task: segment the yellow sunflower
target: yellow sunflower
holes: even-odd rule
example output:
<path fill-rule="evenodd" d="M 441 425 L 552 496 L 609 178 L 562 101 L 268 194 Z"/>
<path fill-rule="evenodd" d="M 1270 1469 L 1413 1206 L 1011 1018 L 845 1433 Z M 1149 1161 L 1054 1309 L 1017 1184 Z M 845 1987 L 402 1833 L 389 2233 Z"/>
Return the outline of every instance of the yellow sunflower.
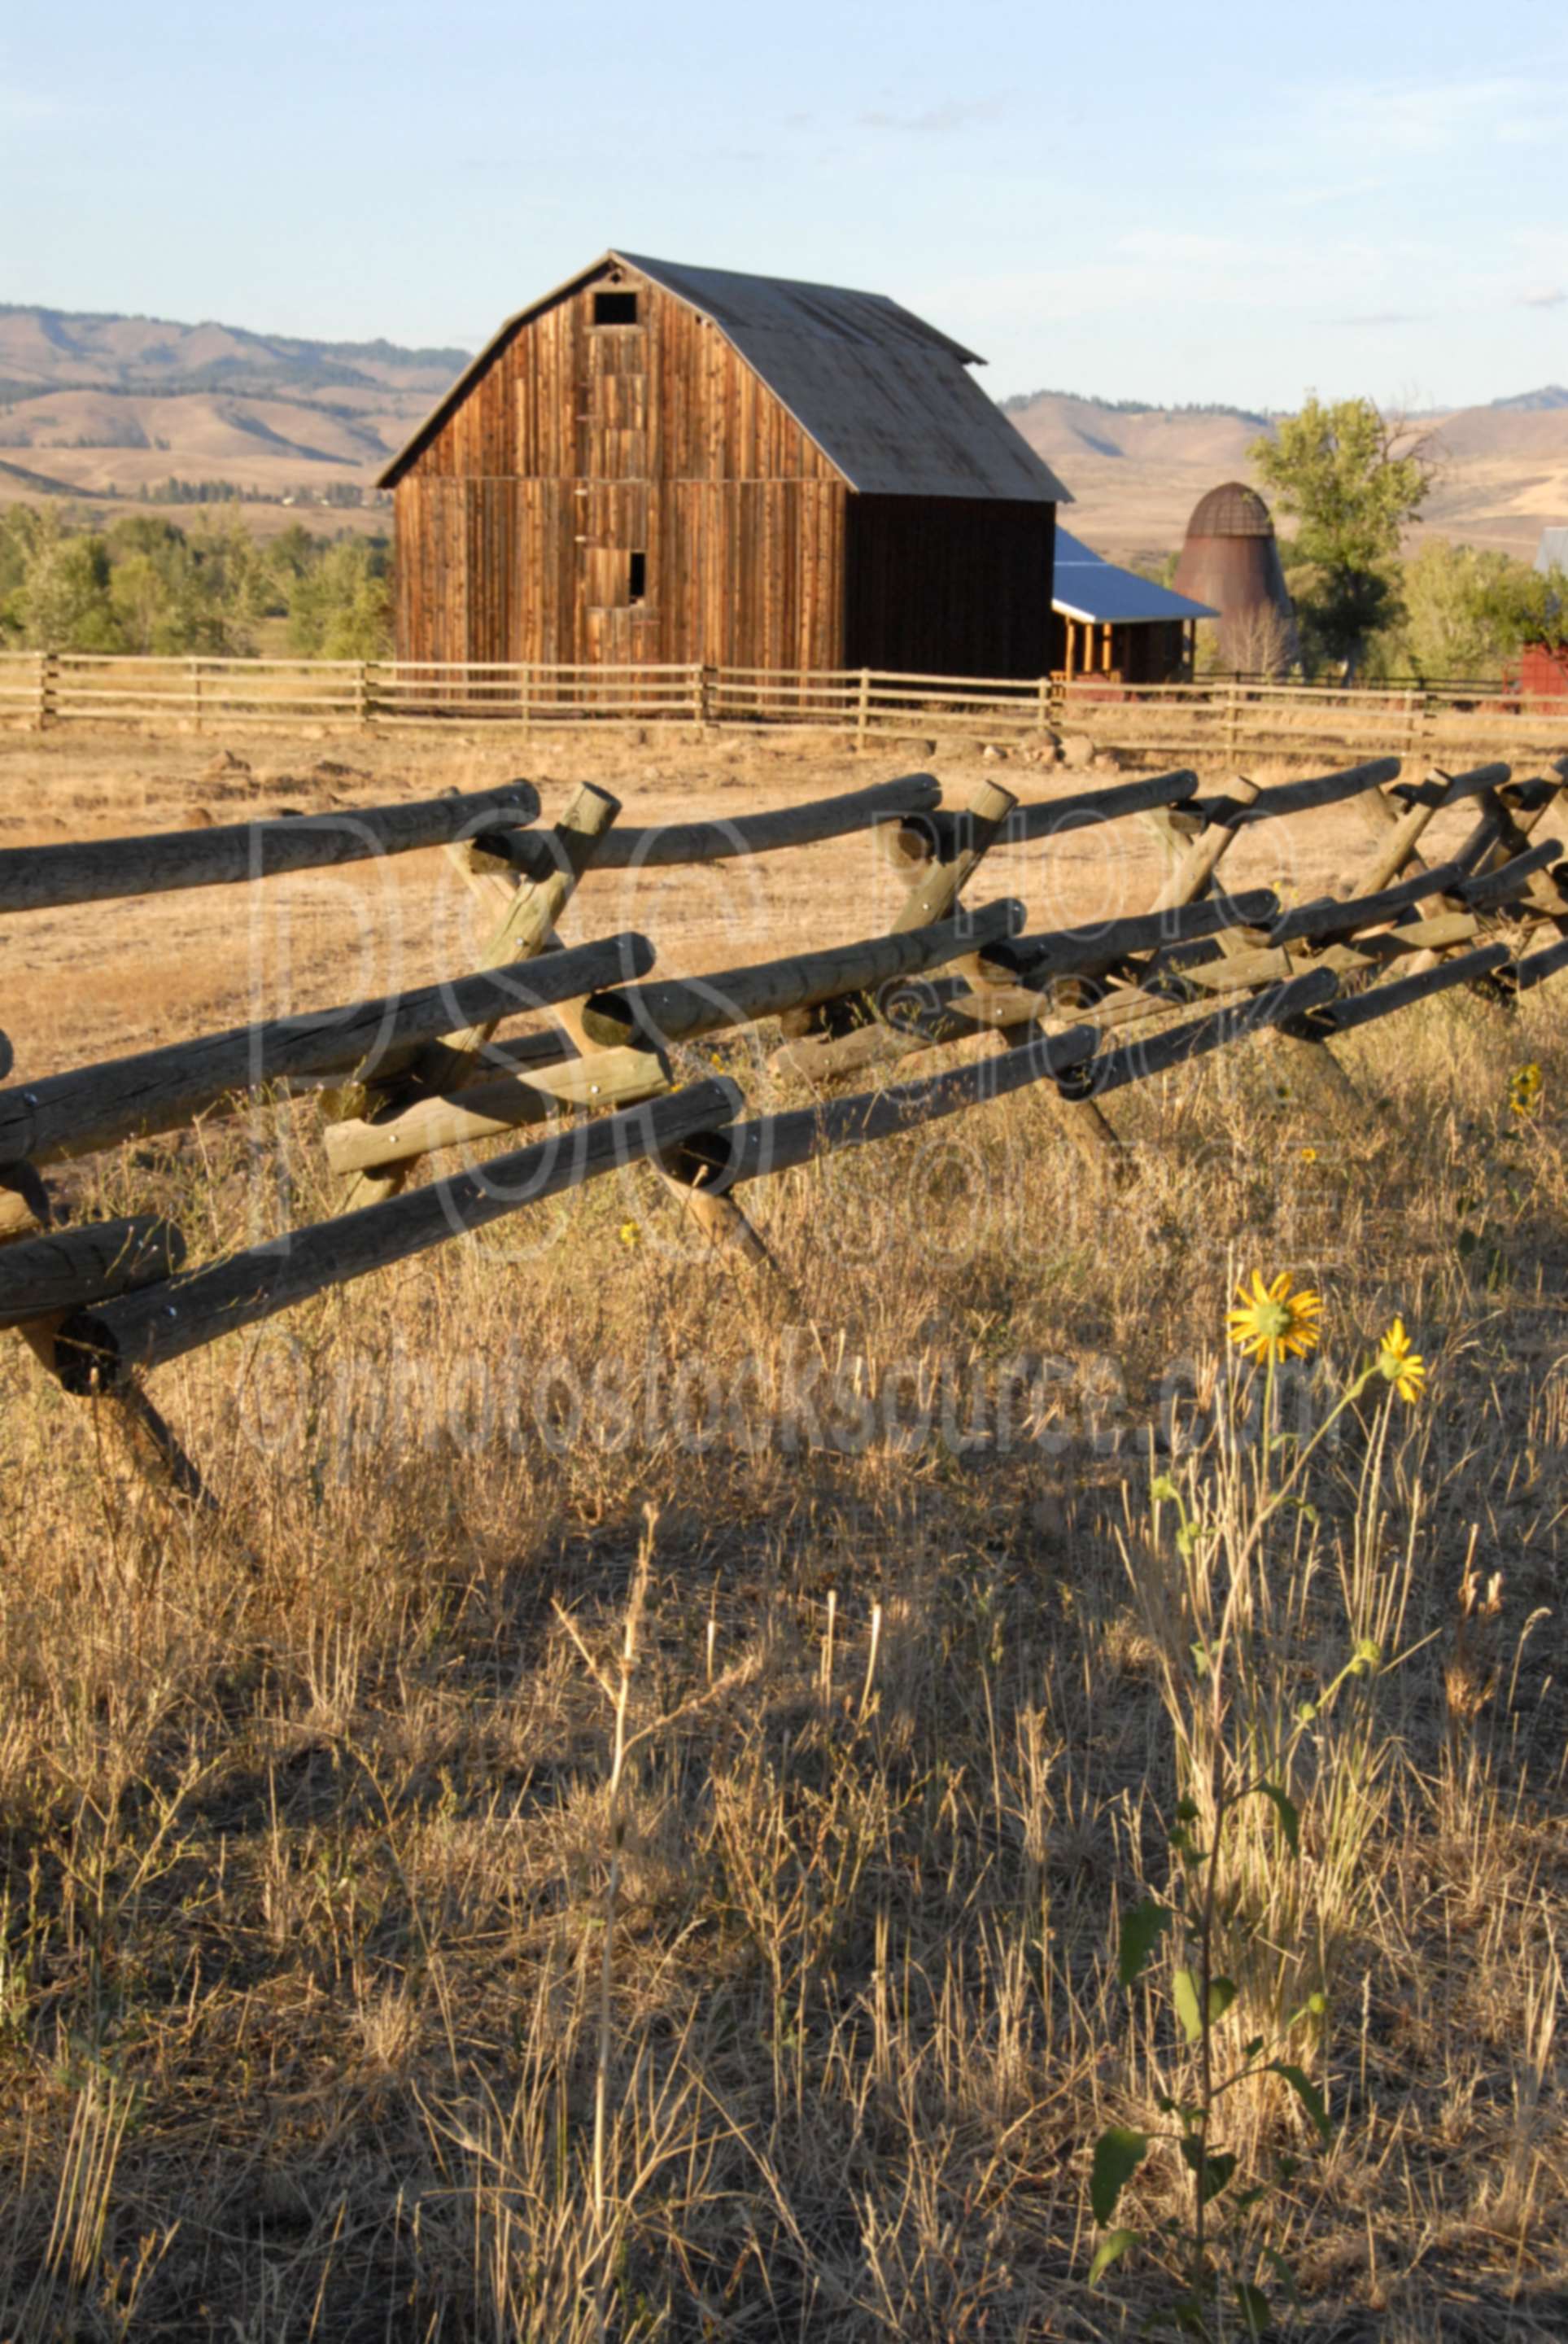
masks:
<path fill-rule="evenodd" d="M 618 1235 L 620 1243 L 629 1250 L 640 1245 L 642 1234 L 639 1225 L 634 1220 L 628 1219 L 620 1226 Z"/>
<path fill-rule="evenodd" d="M 1525 1117 L 1533 1113 L 1539 1105 L 1543 1081 L 1541 1066 L 1532 1062 L 1516 1070 L 1509 1081 L 1509 1098 L 1511 1109 L 1515 1116 Z"/>
<path fill-rule="evenodd" d="M 1401 1318 L 1397 1317 L 1381 1339 L 1377 1368 L 1406 1402 L 1413 1403 L 1421 1397 L 1427 1372 L 1422 1356 L 1414 1351 Z"/>
<path fill-rule="evenodd" d="M 1255 1362 L 1282 1361 L 1292 1356 L 1302 1356 L 1319 1342 L 1322 1298 L 1310 1288 L 1293 1292 L 1293 1279 L 1289 1272 L 1281 1272 L 1266 1286 L 1260 1269 L 1251 1273 L 1251 1290 L 1245 1282 L 1237 1288 L 1236 1304 L 1226 1315 L 1229 1340 L 1251 1353 Z"/>

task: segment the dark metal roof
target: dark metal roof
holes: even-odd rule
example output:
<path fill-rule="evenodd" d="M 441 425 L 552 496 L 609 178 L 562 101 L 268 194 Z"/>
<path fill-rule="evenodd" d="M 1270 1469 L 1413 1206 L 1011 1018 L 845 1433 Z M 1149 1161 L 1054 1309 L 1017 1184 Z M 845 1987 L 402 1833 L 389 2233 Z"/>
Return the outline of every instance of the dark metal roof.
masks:
<path fill-rule="evenodd" d="M 1568 571 L 1568 527 L 1550 527 L 1543 530 L 1534 565 L 1535 571 L 1546 576 L 1554 568 Z"/>
<path fill-rule="evenodd" d="M 838 288 L 694 267 L 615 250 L 505 324 L 381 476 L 381 485 L 393 485 L 519 327 L 617 263 L 639 273 L 707 317 L 784 405 L 853 490 L 859 492 L 1037 502 L 1070 502 L 1069 492 L 967 372 L 974 355 L 886 297 Z"/>
<path fill-rule="evenodd" d="M 1070 532 L 1057 527 L 1053 594 L 1054 608 L 1068 617 L 1097 623 L 1151 623 L 1218 618 L 1218 611 L 1103 560 Z"/>
<path fill-rule="evenodd" d="M 1257 491 L 1241 482 L 1231 481 L 1212 489 L 1201 499 L 1191 518 L 1186 534 L 1189 539 L 1207 537 L 1223 538 L 1271 537 L 1275 532 L 1267 504 Z"/>

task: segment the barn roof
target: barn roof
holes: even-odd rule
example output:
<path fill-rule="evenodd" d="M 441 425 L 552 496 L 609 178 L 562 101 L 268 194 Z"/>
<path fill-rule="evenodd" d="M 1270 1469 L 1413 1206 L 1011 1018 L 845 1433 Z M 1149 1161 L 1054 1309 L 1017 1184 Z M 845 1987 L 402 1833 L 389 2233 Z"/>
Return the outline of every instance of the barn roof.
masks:
<path fill-rule="evenodd" d="M 1060 526 L 1057 528 L 1053 592 L 1054 607 L 1069 618 L 1097 623 L 1150 623 L 1214 619 L 1220 615 L 1216 610 L 1109 562 Z"/>
<path fill-rule="evenodd" d="M 617 248 L 502 326 L 380 478 L 382 486 L 395 483 L 514 334 L 528 321 L 618 262 L 648 278 L 707 318 L 760 378 L 853 489 L 862 493 L 1040 502 L 1070 501 L 1068 491 L 966 370 L 976 356 L 885 296 L 798 281 L 665 262 Z"/>
<path fill-rule="evenodd" d="M 1543 530 L 1534 565 L 1535 571 L 1547 576 L 1554 567 L 1568 571 L 1568 527 L 1549 527 Z"/>

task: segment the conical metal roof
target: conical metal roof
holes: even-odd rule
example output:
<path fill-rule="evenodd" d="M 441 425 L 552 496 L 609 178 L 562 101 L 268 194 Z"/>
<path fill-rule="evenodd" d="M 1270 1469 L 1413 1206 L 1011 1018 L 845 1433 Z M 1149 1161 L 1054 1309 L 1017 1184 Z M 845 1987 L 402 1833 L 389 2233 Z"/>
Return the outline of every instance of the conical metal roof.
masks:
<path fill-rule="evenodd" d="M 1200 500 L 1188 524 L 1187 538 L 1271 538 L 1275 533 L 1268 507 L 1258 492 L 1241 482 L 1231 481 L 1211 490 Z"/>

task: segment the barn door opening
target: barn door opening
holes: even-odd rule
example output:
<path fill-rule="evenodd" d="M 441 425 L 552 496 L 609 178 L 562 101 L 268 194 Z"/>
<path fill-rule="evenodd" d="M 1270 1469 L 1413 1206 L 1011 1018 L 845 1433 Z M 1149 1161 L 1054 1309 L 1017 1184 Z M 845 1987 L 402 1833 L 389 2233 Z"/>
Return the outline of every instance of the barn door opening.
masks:
<path fill-rule="evenodd" d="M 580 541 L 583 658 L 609 665 L 638 664 L 657 657 L 657 566 L 648 541 L 648 496 L 643 486 L 588 484 L 580 503 L 585 521 Z"/>

